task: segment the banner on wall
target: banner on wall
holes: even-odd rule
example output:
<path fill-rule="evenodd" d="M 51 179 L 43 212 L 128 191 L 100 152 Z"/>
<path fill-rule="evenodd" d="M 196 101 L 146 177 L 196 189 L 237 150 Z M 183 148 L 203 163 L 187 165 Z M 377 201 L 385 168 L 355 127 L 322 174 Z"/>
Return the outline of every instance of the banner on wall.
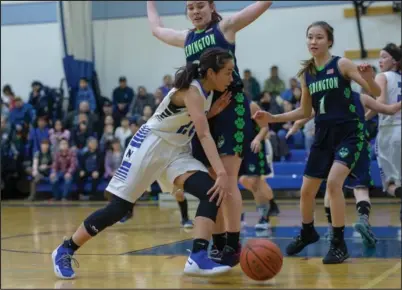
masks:
<path fill-rule="evenodd" d="M 95 83 L 97 83 L 96 76 L 94 58 L 93 28 L 92 23 L 92 1 L 59 1 L 59 16 L 63 47 L 63 63 L 66 80 L 70 93 L 70 103 L 74 104 L 74 97 L 79 87 L 79 82 L 81 78 L 86 78 L 91 86 Z M 94 91 L 98 91 L 98 88 L 93 88 Z"/>

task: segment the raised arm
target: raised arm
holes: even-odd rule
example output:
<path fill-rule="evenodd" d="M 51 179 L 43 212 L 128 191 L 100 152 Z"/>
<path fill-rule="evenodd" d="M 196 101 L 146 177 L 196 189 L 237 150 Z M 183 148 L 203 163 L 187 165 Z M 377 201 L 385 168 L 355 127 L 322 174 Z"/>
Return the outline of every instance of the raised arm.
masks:
<path fill-rule="evenodd" d="M 184 46 L 185 40 L 187 36 L 188 30 L 184 31 L 180 31 L 164 27 L 157 11 L 156 6 L 156 1 L 147 1 L 147 13 L 148 19 L 151 29 L 153 36 L 154 36 L 163 42 L 170 45 L 183 48 Z"/>
<path fill-rule="evenodd" d="M 242 10 L 229 17 L 224 18 L 219 25 L 221 29 L 224 34 L 228 33 L 235 33 L 239 31 L 247 26 L 253 22 L 259 17 L 272 5 L 272 1 L 258 1 L 248 6 Z"/>
<path fill-rule="evenodd" d="M 393 115 L 397 113 L 397 112 L 401 110 L 401 102 L 400 102 L 393 104 L 388 105 L 383 103 L 379 101 L 374 100 L 373 98 L 365 94 L 361 94 L 360 97 L 361 101 L 365 107 L 377 113 L 381 113 L 387 115 Z"/>
<path fill-rule="evenodd" d="M 377 101 L 384 104 L 386 103 L 387 85 L 387 80 L 384 74 L 382 72 L 375 77 L 375 82 L 377 83 L 381 90 L 381 94 L 380 95 L 377 99 Z M 372 118 L 376 115 L 377 115 L 378 111 L 372 110 L 370 107 L 369 109 L 365 115 L 366 120 L 370 120 Z"/>

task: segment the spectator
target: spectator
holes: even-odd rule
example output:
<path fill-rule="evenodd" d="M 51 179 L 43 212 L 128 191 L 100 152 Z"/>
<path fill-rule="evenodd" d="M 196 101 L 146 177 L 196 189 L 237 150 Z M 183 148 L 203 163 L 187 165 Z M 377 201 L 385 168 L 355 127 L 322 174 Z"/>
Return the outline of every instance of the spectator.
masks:
<path fill-rule="evenodd" d="M 89 104 L 90 110 L 93 114 L 95 112 L 97 107 L 96 104 L 95 94 L 94 94 L 93 90 L 88 83 L 88 80 L 85 78 L 81 78 L 80 81 L 79 85 L 79 89 L 77 93 L 76 98 L 75 110 L 79 110 L 79 104 L 83 101 L 87 101 Z"/>
<path fill-rule="evenodd" d="M 1 116 L 7 118 L 9 117 L 9 113 L 10 111 L 7 105 L 8 104 L 5 104 L 2 98 L 0 98 L 1 114 Z"/>
<path fill-rule="evenodd" d="M 173 86 L 172 76 L 170 75 L 166 75 L 163 77 L 163 81 L 164 85 L 159 88 L 162 92 L 163 97 L 165 97 L 172 88 Z"/>
<path fill-rule="evenodd" d="M 283 113 L 283 109 L 279 106 L 274 97 L 273 99 L 270 93 L 266 91 L 264 91 L 261 95 L 260 101 L 260 105 L 262 109 L 274 115 L 278 114 Z M 274 124 L 270 124 L 270 130 L 272 130 L 276 132 L 280 129 L 281 126 L 276 123 L 272 123 Z"/>
<path fill-rule="evenodd" d="M 111 149 L 111 143 L 114 138 L 114 129 L 113 125 L 109 124 L 104 126 L 104 132 L 100 140 L 100 149 L 102 152 L 106 152 L 106 151 Z"/>
<path fill-rule="evenodd" d="M 85 114 L 87 117 L 85 120 L 88 124 L 88 128 L 91 132 L 94 129 L 99 119 L 98 118 L 97 114 L 94 113 L 90 111 L 90 105 L 88 101 L 82 101 L 79 105 L 78 113 L 77 111 L 75 111 L 69 112 L 66 117 L 64 122 L 64 126 L 68 129 L 70 130 L 84 120 L 78 120 L 81 114 Z"/>
<path fill-rule="evenodd" d="M 10 85 L 9 86 L 8 84 L 3 87 L 3 99 L 2 97 L 4 104 L 9 108 L 7 109 L 12 110 L 15 106 L 15 99 L 16 97 Z"/>
<path fill-rule="evenodd" d="M 264 87 L 264 91 L 267 91 L 274 97 L 280 96 L 281 94 L 285 89 L 285 85 L 283 81 L 279 78 L 278 71 L 278 67 L 276 66 L 272 66 L 271 69 L 271 75 L 265 82 Z"/>
<path fill-rule="evenodd" d="M 124 152 L 123 153 L 122 148 L 120 145 L 120 140 L 116 138 L 112 140 L 111 144 L 112 150 L 108 150 L 106 154 L 105 161 L 105 171 L 104 178 L 109 179 L 111 179 L 120 165 L 122 161 Z"/>
<path fill-rule="evenodd" d="M 153 114 L 153 110 L 151 106 L 147 105 L 146 105 L 143 110 L 142 119 L 146 122 L 151 118 Z"/>
<path fill-rule="evenodd" d="M 315 129 L 315 124 L 314 119 L 311 119 L 305 124 L 303 129 L 304 137 L 304 143 L 307 153 L 309 153 L 312 145 L 314 141 Z"/>
<path fill-rule="evenodd" d="M 63 124 L 60 120 L 56 120 L 53 128 L 49 130 L 49 136 L 50 142 L 52 146 L 52 151 L 53 153 L 58 151 L 59 149 L 59 144 L 62 139 L 66 139 L 66 140 L 70 141 L 70 131 L 64 128 Z"/>
<path fill-rule="evenodd" d="M 142 115 L 144 108 L 147 104 L 153 108 L 155 107 L 155 100 L 153 96 L 147 93 L 145 87 L 141 86 L 138 89 L 138 93 L 136 98 L 133 104 L 131 112 L 132 115 Z"/>
<path fill-rule="evenodd" d="M 72 183 L 72 177 L 76 170 L 77 164 L 76 155 L 74 151 L 69 148 L 68 142 L 65 138 L 60 141 L 59 147 L 60 151 L 56 153 L 54 157 L 50 176 L 50 180 L 52 184 L 53 199 L 58 200 L 66 200 L 69 196 Z"/>
<path fill-rule="evenodd" d="M 119 80 L 119 85 L 118 87 L 114 89 L 113 94 L 112 101 L 113 99 L 113 111 L 117 111 L 122 113 L 122 115 L 126 115 L 128 112 L 134 97 L 134 92 L 132 88 L 127 86 L 127 81 L 125 77 L 120 77 Z"/>
<path fill-rule="evenodd" d="M 131 132 L 129 126 L 129 121 L 127 117 L 124 117 L 121 121 L 121 127 L 118 127 L 115 132 L 115 137 L 120 140 L 121 147 L 124 148 L 125 148 L 125 144 L 126 138 L 128 138 L 131 134 Z"/>
<path fill-rule="evenodd" d="M 258 102 L 260 95 L 261 91 L 260 86 L 258 82 L 252 75 L 251 71 L 247 68 L 244 72 L 243 82 L 244 86 L 244 90 L 247 97 L 251 100 L 256 101 Z"/>
<path fill-rule="evenodd" d="M 298 149 L 304 148 L 304 140 L 302 131 L 298 131 L 291 136 L 290 136 L 288 140 L 286 141 L 286 135 L 288 131 L 292 126 L 292 122 L 288 122 L 286 123 L 280 123 L 282 127 L 278 132 L 277 134 L 279 139 L 284 142 L 287 142 L 289 144 L 294 144 L 296 148 L 300 148 Z M 289 112 L 293 110 L 293 107 L 291 103 L 287 101 L 284 101 L 284 111 L 285 113 Z"/>
<path fill-rule="evenodd" d="M 37 117 L 38 116 L 46 116 L 49 118 L 53 108 L 52 107 L 52 102 L 51 97 L 48 92 L 48 88 L 44 87 L 42 83 L 38 81 L 34 81 L 31 85 L 32 90 L 29 97 L 28 103 L 35 109 Z"/>
<path fill-rule="evenodd" d="M 85 182 L 91 179 L 91 193 L 96 195 L 98 186 L 101 180 L 104 164 L 102 157 L 98 149 L 98 142 L 96 138 L 92 137 L 88 139 L 88 150 L 83 154 L 79 158 L 79 175 L 77 184 L 78 190 L 80 194 L 80 199 L 87 199 L 83 196 L 88 196 L 85 192 Z"/>
<path fill-rule="evenodd" d="M 86 146 L 88 137 L 93 137 L 92 131 L 91 133 L 90 130 L 89 132 L 87 123 L 83 121 L 79 125 L 79 126 L 73 129 L 71 141 L 72 148 L 73 150 L 77 150 L 80 152 Z"/>
<path fill-rule="evenodd" d="M 290 88 L 283 91 L 281 95 L 281 97 L 282 99 L 287 101 L 292 102 L 292 99 L 294 99 L 294 90 L 297 88 L 301 89 L 300 88 L 300 84 L 298 82 L 296 78 L 291 78 L 289 82 Z"/>
<path fill-rule="evenodd" d="M 34 154 L 32 175 L 33 179 L 31 180 L 30 189 L 30 195 L 27 200 L 35 200 L 36 196 L 36 189 L 37 183 L 45 177 L 49 177 L 53 161 L 52 156 L 50 152 L 50 143 L 48 139 L 42 139 L 40 146 L 40 150 Z"/>
<path fill-rule="evenodd" d="M 33 127 L 31 127 L 29 135 L 30 149 L 31 147 L 32 154 L 34 154 L 40 150 L 40 145 L 43 139 L 44 140 L 49 140 L 49 130 L 47 126 L 47 121 L 46 116 L 39 116 L 37 120 L 37 128 Z"/>
<path fill-rule="evenodd" d="M 125 139 L 125 144 L 124 148 L 127 148 L 128 144 L 130 143 L 133 136 L 135 135 L 139 128 L 137 121 L 138 119 L 135 117 L 131 117 L 130 120 L 130 127 L 131 135 Z"/>
<path fill-rule="evenodd" d="M 34 111 L 33 107 L 29 104 L 24 103 L 20 97 L 15 97 L 15 107 L 10 111 L 9 120 L 9 121 L 13 126 L 20 125 L 26 129 L 28 129 L 29 125 L 34 123 L 33 122 L 35 121 L 36 117 L 35 111 Z"/>
<path fill-rule="evenodd" d="M 155 107 L 158 107 L 159 105 L 162 101 L 164 97 L 162 90 L 159 88 L 155 91 L 154 95 L 155 103 Z"/>

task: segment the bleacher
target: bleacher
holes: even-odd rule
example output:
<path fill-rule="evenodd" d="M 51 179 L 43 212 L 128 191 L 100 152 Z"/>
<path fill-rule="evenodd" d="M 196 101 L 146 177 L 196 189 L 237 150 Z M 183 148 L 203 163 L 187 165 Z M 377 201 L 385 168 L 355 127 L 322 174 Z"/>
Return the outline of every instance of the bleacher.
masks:
<path fill-rule="evenodd" d="M 292 149 L 290 157 L 287 161 L 277 162 L 273 163 L 274 176 L 266 178 L 268 184 L 276 191 L 296 190 L 300 190 L 302 183 L 303 174 L 307 155 L 306 151 L 302 149 Z M 371 161 L 371 171 L 375 187 L 381 187 L 380 173 L 377 161 Z M 37 192 L 51 192 L 52 185 L 50 184 L 49 179 L 44 179 L 37 187 Z M 98 189 L 99 192 L 103 192 L 109 182 L 105 179 L 99 184 Z M 160 192 L 160 189 L 157 183 L 154 183 L 151 188 L 153 192 Z M 90 191 L 90 182 L 87 182 L 86 189 Z M 76 191 L 76 185 L 74 184 L 71 191 Z M 239 185 L 239 189 L 244 189 L 240 184 Z"/>

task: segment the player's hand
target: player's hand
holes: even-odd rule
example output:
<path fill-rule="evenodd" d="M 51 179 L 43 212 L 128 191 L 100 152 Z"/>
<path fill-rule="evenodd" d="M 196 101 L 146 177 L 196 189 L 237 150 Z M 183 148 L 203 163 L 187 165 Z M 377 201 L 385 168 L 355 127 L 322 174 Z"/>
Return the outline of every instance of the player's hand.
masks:
<path fill-rule="evenodd" d="M 361 76 L 364 80 L 369 81 L 373 80 L 374 73 L 373 69 L 371 65 L 366 63 L 364 63 L 359 65 L 358 66 L 358 70 Z"/>
<path fill-rule="evenodd" d="M 257 139 L 254 139 L 251 143 L 251 149 L 253 153 L 259 153 L 261 150 L 261 141 Z"/>
<path fill-rule="evenodd" d="M 293 135 L 300 130 L 300 127 L 296 121 L 293 125 L 288 131 L 285 137 L 287 139 L 291 136 Z"/>
<path fill-rule="evenodd" d="M 209 119 L 214 117 L 219 114 L 230 104 L 231 100 L 232 93 L 228 91 L 226 91 L 223 95 L 219 97 L 211 107 L 207 115 L 208 120 Z"/>
<path fill-rule="evenodd" d="M 273 122 L 274 120 L 274 116 L 268 112 L 260 110 L 254 114 L 252 118 L 255 120 L 260 127 L 265 127 L 269 122 Z"/>
<path fill-rule="evenodd" d="M 219 206 L 227 194 L 231 195 L 228 191 L 228 177 L 226 173 L 221 173 L 217 175 L 217 178 L 213 187 L 208 191 L 207 195 L 211 195 L 211 196 L 209 200 L 211 203 L 217 196 L 218 198 L 216 204 Z"/>
<path fill-rule="evenodd" d="M 394 104 L 392 104 L 393 108 L 392 109 L 392 113 L 395 114 L 399 112 L 399 110 L 400 112 L 402 108 L 401 103 L 402 103 L 400 100 L 398 103 Z"/>

